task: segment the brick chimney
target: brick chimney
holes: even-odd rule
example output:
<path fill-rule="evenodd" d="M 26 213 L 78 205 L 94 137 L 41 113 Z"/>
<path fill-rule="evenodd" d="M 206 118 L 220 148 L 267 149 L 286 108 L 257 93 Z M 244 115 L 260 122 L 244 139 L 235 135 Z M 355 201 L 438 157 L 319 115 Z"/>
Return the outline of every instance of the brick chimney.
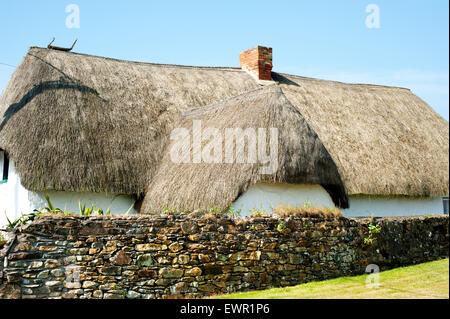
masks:
<path fill-rule="evenodd" d="M 259 80 L 271 80 L 272 60 L 272 48 L 264 47 L 260 46 L 256 46 L 256 47 L 246 50 L 240 53 L 239 59 L 241 68 L 247 71 L 254 76 Z"/>

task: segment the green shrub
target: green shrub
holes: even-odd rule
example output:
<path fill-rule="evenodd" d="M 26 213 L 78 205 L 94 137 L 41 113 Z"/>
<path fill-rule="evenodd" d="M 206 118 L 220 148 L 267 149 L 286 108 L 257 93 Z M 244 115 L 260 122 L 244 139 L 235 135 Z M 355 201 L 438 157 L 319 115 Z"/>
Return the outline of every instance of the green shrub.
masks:
<path fill-rule="evenodd" d="M 371 245 L 374 243 L 375 237 L 376 234 L 380 233 L 381 229 L 381 225 L 377 224 L 373 225 L 375 224 L 370 223 L 368 227 L 369 236 L 364 238 L 364 243 L 367 245 Z"/>
<path fill-rule="evenodd" d="M 281 220 L 280 219 L 278 226 L 277 225 L 277 230 L 280 232 L 284 230 L 286 227 L 285 222 Z"/>
<path fill-rule="evenodd" d="M 69 212 L 55 207 L 51 201 L 48 193 L 45 197 L 48 205 L 39 209 L 35 209 L 32 213 L 22 215 L 18 218 L 13 221 L 9 219 L 5 212 L 7 223 L 8 228 L 15 228 L 20 225 L 23 225 L 34 220 L 37 217 L 46 214 L 52 214 L 68 216 L 81 216 L 104 215 L 110 215 L 111 213 L 110 208 L 105 212 L 100 208 L 95 208 L 95 204 L 89 209 L 85 204 L 81 205 L 79 201 L 79 208 L 78 215 L 74 212 Z"/>
<path fill-rule="evenodd" d="M 102 208 L 95 209 L 95 204 L 94 206 L 93 204 L 91 208 L 87 208 L 85 204 L 81 205 L 80 201 L 79 204 L 79 212 L 80 216 L 102 215 L 110 215 L 110 211 L 109 207 L 108 209 L 105 213 Z"/>
<path fill-rule="evenodd" d="M 226 213 L 233 218 L 236 218 L 241 216 L 242 209 L 235 210 L 233 206 L 234 205 L 230 205 L 230 206 Z"/>

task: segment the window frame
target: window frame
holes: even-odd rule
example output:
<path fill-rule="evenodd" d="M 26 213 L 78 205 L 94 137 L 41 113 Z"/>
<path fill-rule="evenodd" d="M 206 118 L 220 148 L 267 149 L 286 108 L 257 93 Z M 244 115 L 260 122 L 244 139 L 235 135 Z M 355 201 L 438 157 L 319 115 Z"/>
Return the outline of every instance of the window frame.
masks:
<path fill-rule="evenodd" d="M 1 178 L 0 183 L 5 183 L 8 181 L 9 173 L 9 158 L 5 150 L 0 150 L 0 153 L 3 158 L 3 167 L 1 167 L 0 176 Z"/>

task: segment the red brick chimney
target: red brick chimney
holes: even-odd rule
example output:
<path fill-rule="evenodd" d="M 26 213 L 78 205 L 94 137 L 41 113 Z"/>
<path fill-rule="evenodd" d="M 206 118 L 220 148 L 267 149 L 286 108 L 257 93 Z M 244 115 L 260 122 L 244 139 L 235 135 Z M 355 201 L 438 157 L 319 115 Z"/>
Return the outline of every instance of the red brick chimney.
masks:
<path fill-rule="evenodd" d="M 240 53 L 239 59 L 241 68 L 248 71 L 258 79 L 261 80 L 271 80 L 272 60 L 272 48 L 264 47 L 260 46 L 256 46 L 256 47 L 246 50 Z"/>

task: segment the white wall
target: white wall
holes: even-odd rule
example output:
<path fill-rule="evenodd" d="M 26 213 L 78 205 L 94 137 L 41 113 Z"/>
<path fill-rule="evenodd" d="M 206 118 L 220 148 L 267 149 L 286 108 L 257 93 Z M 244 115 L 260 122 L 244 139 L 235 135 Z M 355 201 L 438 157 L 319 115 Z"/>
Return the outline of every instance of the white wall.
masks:
<path fill-rule="evenodd" d="M 4 158 L 4 151 L 0 150 L 0 180 L 2 180 L 3 176 L 3 168 L 4 162 L 3 164 Z"/>
<path fill-rule="evenodd" d="M 4 226 L 6 224 L 6 220 L 5 213 L 7 214 L 8 218 L 12 221 L 20 216 L 21 211 L 28 213 L 34 209 L 30 209 L 28 198 L 28 191 L 24 188 L 22 186 L 16 173 L 13 166 L 10 161 L 8 179 L 6 183 L 0 183 L 0 226 Z M 1 166 L 3 170 L 3 162 Z"/>
<path fill-rule="evenodd" d="M 349 196 L 349 208 L 342 210 L 344 216 L 348 217 L 371 216 L 373 214 L 378 217 L 389 216 L 427 215 L 436 214 L 443 214 L 443 203 L 441 197 L 429 198 L 386 197 L 376 196 L 378 197 L 368 196 Z"/>
<path fill-rule="evenodd" d="M 302 206 L 307 200 L 312 206 L 323 207 L 334 207 L 334 203 L 329 195 L 323 187 L 319 185 L 305 185 L 257 183 L 253 185 L 232 204 L 235 210 L 242 209 L 241 216 L 247 216 L 252 214 L 247 209 L 263 209 L 268 213 L 272 211 L 271 207 L 275 208 L 278 205 Z M 350 217 L 371 216 L 373 212 L 374 216 L 399 216 L 414 215 L 443 214 L 443 204 L 441 198 L 423 198 L 389 197 L 355 196 L 349 196 L 349 209 L 342 209 L 343 216 Z"/>
<path fill-rule="evenodd" d="M 320 207 L 324 206 L 329 207 L 335 207 L 330 196 L 322 186 L 318 185 L 292 184 L 285 184 L 279 183 L 275 184 L 269 183 L 258 183 L 253 185 L 233 203 L 233 208 L 237 210 L 241 209 L 241 216 L 247 216 L 252 214 L 247 209 L 262 209 L 269 213 L 272 211 L 271 207 L 275 208 L 276 206 L 280 205 L 303 206 L 307 200 L 311 205 Z"/>
<path fill-rule="evenodd" d="M 269 213 L 278 205 L 302 206 L 307 200 L 312 206 L 323 207 L 333 207 L 334 205 L 328 193 L 319 185 L 258 183 L 253 185 L 232 204 L 235 210 L 242 209 L 241 217 L 250 215 L 249 209 L 257 209 L 264 210 Z M 349 200 L 350 208 L 342 210 L 343 214 L 348 217 L 367 216 L 392 216 L 438 214 L 443 214 L 442 198 L 425 198 L 350 196 Z M 10 162 L 8 183 L 0 183 L 0 227 L 6 225 L 5 210 L 9 219 L 13 220 L 24 214 L 28 213 L 47 205 L 45 198 L 45 193 L 28 191 L 21 184 L 19 178 L 14 169 L 14 165 Z M 121 195 L 111 195 L 96 193 L 88 193 L 49 191 L 48 193 L 54 206 L 69 211 L 78 212 L 78 201 L 89 207 L 93 205 L 106 211 L 109 207 L 112 214 L 125 214 L 135 201 L 131 196 Z M 133 207 L 129 214 L 135 214 L 136 212 Z"/>
<path fill-rule="evenodd" d="M 79 213 L 79 201 L 82 205 L 85 204 L 89 208 L 95 205 L 95 208 L 101 208 L 106 212 L 109 207 L 112 214 L 125 214 L 130 209 L 129 214 L 133 214 L 137 212 L 133 209 L 134 201 L 131 196 L 123 195 L 110 195 L 101 193 L 79 192 L 71 192 L 51 191 L 47 192 L 28 192 L 28 200 L 31 207 L 39 209 L 48 205 L 44 195 L 48 194 L 52 203 L 55 208 L 59 208 L 69 212 Z"/>
<path fill-rule="evenodd" d="M 23 214 L 31 213 L 34 209 L 39 209 L 48 205 L 45 198 L 46 192 L 33 192 L 29 191 L 23 187 L 11 161 L 10 160 L 9 177 L 7 183 L 0 183 L 0 228 L 8 223 L 7 222 L 5 215 L 5 210 L 8 217 L 12 222 Z M 50 199 L 54 207 L 77 213 L 79 210 L 78 201 L 90 208 L 93 204 L 97 208 L 101 208 L 105 211 L 110 208 L 112 214 L 125 214 L 134 203 L 134 199 L 130 196 L 124 195 L 113 195 L 97 193 L 49 191 Z M 133 207 L 128 214 L 135 214 L 136 212 Z"/>

